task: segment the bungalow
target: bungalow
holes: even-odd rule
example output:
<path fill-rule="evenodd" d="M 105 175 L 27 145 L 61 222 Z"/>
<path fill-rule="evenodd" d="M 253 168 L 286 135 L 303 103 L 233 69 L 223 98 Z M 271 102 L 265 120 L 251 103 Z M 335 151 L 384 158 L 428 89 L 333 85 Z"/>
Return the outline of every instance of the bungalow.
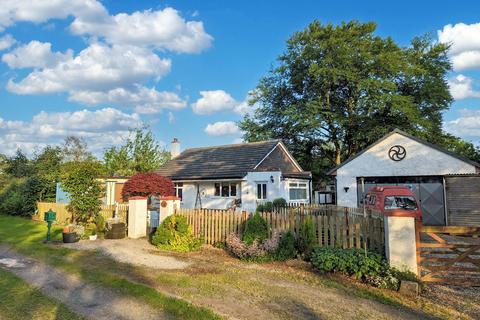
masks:
<path fill-rule="evenodd" d="M 311 173 L 303 170 L 281 141 L 277 140 L 188 149 L 180 153 L 180 146 L 178 140 L 174 139 L 172 143 L 172 159 L 155 172 L 161 175 L 171 178 L 175 183 L 176 195 L 182 199 L 181 206 L 187 208 L 223 209 L 234 208 L 253 212 L 259 204 L 279 198 L 283 198 L 289 203 L 310 203 L 311 195 Z"/>

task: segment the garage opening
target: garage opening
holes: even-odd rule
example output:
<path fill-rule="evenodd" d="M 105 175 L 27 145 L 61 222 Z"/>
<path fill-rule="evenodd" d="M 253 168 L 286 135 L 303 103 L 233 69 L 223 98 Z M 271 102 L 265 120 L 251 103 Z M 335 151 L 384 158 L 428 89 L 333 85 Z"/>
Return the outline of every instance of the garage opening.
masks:
<path fill-rule="evenodd" d="M 390 186 L 406 186 L 410 188 L 420 203 L 422 210 L 424 225 L 439 226 L 446 226 L 445 201 L 445 191 L 442 176 L 417 176 L 413 177 L 409 176 L 403 177 L 399 176 L 397 177 L 357 177 L 357 196 L 358 206 L 361 207 L 362 205 L 360 201 L 364 198 L 365 194 L 373 187 Z"/>

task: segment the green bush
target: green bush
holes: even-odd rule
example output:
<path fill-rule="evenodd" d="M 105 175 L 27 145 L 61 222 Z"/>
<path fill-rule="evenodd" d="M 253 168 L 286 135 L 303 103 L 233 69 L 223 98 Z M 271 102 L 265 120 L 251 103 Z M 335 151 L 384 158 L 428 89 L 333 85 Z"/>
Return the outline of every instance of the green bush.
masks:
<path fill-rule="evenodd" d="M 259 213 L 255 213 L 251 218 L 246 221 L 245 225 L 245 229 L 242 237 L 242 241 L 249 245 L 251 245 L 256 239 L 260 243 L 268 237 L 268 226 L 265 220 L 261 217 Z"/>
<path fill-rule="evenodd" d="M 106 222 L 104 216 L 100 215 L 102 214 L 97 214 L 95 218 L 96 231 L 99 233 L 103 233 L 105 230 Z"/>
<path fill-rule="evenodd" d="M 186 217 L 178 215 L 171 215 L 165 219 L 152 237 L 152 244 L 153 244 L 162 249 L 177 251 L 182 252 L 187 252 L 199 249 L 201 245 L 202 241 L 194 236 L 191 228 L 188 224 Z"/>
<path fill-rule="evenodd" d="M 381 275 L 382 271 L 386 270 L 388 266 L 381 256 L 375 253 L 369 252 L 368 251 L 366 256 L 364 250 L 321 247 L 317 247 L 312 251 L 311 260 L 312 265 L 320 272 L 340 272 L 349 275 L 355 275 L 358 279 L 363 278 L 366 276 L 374 276 Z"/>
<path fill-rule="evenodd" d="M 256 213 L 267 212 L 273 212 L 274 206 L 272 202 L 269 201 L 262 204 L 258 204 L 256 209 Z"/>
<path fill-rule="evenodd" d="M 278 250 L 276 255 L 276 259 L 282 261 L 289 260 L 287 259 L 295 258 L 296 254 L 295 242 L 295 238 L 292 232 L 291 231 L 287 231 L 281 238 L 279 243 Z"/>
<path fill-rule="evenodd" d="M 277 198 L 273 200 L 273 207 L 278 208 L 286 207 L 287 203 L 287 201 L 283 198 Z"/>
<path fill-rule="evenodd" d="M 316 235 L 313 220 L 308 216 L 300 227 L 298 236 L 297 245 L 298 252 L 308 258 L 310 255 L 313 249 L 316 244 Z"/>

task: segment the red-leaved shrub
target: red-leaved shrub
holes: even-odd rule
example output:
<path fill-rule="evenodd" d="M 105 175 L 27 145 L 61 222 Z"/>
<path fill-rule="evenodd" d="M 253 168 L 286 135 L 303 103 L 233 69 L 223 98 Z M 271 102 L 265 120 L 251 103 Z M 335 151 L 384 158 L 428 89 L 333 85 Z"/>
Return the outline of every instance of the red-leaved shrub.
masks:
<path fill-rule="evenodd" d="M 172 180 L 155 173 L 139 173 L 132 176 L 124 185 L 122 192 L 122 196 L 125 201 L 127 201 L 129 197 L 138 196 L 148 196 L 152 195 L 165 196 L 174 196 L 175 194 L 174 184 Z"/>

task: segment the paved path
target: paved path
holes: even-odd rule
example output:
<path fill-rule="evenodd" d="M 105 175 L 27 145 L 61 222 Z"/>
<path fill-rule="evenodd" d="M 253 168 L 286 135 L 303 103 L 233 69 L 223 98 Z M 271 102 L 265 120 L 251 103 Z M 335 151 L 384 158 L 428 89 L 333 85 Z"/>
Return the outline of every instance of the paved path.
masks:
<path fill-rule="evenodd" d="M 12 251 L 9 247 L 0 245 L 0 268 L 7 270 L 18 276 L 34 287 L 38 288 L 46 295 L 56 299 L 62 302 L 75 312 L 87 318 L 94 319 L 163 319 L 168 318 L 165 314 L 158 310 L 154 310 L 149 306 L 131 297 L 123 297 L 107 289 L 83 282 L 80 278 L 55 269 L 43 263 Z"/>

